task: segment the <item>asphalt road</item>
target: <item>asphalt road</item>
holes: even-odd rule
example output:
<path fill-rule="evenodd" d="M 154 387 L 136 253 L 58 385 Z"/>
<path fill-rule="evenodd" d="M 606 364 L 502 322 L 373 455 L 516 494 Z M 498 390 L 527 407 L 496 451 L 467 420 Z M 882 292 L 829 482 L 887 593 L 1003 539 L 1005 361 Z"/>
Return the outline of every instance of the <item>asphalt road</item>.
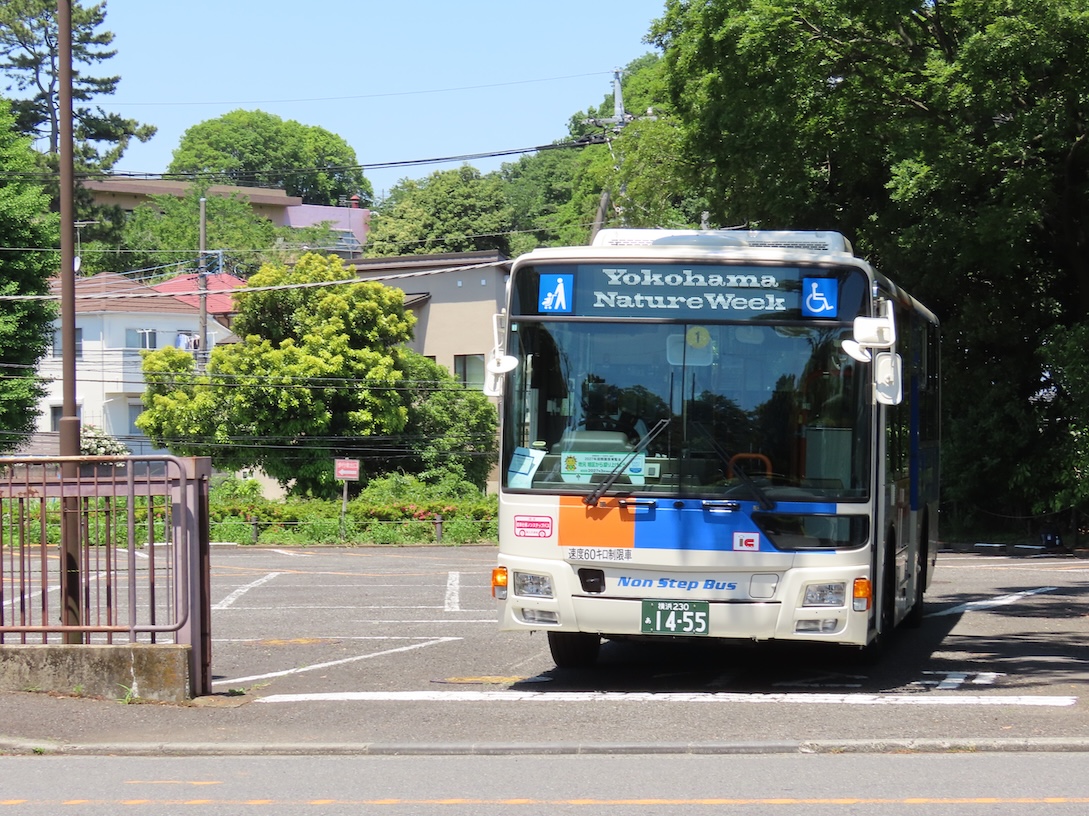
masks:
<path fill-rule="evenodd" d="M 866 667 L 845 651 L 711 642 L 604 645 L 600 666 L 592 670 L 559 670 L 552 663 L 544 636 L 498 633 L 487 580 L 496 555 L 492 547 L 374 549 L 282 549 L 218 547 L 213 552 L 213 695 L 185 706 L 139 704 L 23 693 L 0 694 L 0 752 L 81 754 L 468 754 L 676 754 L 1048 749 L 1064 751 L 1089 749 L 1087 573 L 1089 562 L 1067 557 L 1017 558 L 941 553 L 922 629 L 901 631 L 883 663 Z"/>
<path fill-rule="evenodd" d="M 0 757 L 0 807 L 6 815 L 30 816 L 181 813 L 214 816 L 225 814 L 321 814 L 411 814 L 415 816 L 535 816 L 539 814 L 582 814 L 586 816 L 735 813 L 758 816 L 902 816 L 906 814 L 932 816 L 1082 816 L 1089 805 L 1083 755 L 1070 753 L 905 754 L 737 755 L 384 756 L 72 757 Z"/>

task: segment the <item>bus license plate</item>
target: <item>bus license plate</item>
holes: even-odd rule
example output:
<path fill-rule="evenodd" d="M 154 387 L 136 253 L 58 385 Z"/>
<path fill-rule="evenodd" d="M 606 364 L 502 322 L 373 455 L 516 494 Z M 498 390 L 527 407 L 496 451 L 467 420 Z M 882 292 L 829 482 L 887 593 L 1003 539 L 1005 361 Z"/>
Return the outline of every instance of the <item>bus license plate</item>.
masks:
<path fill-rule="evenodd" d="M 642 617 L 641 632 L 645 634 L 678 635 L 709 635 L 709 603 L 702 601 L 665 601 L 644 599 L 642 603 Z"/>

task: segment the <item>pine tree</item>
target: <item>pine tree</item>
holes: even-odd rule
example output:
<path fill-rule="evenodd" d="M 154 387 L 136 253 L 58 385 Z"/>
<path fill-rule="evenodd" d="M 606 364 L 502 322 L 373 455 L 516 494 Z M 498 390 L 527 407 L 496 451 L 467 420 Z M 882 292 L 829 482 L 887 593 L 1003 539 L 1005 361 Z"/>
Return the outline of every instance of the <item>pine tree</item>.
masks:
<path fill-rule="evenodd" d="M 47 144 L 47 156 L 56 156 L 59 151 L 59 70 L 57 0 L 6 0 L 0 4 L 0 72 L 7 78 L 6 95 L 11 99 L 17 128 L 22 132 Z M 106 14 L 105 1 L 84 8 L 78 0 L 72 0 L 73 132 L 77 169 L 110 170 L 121 157 L 133 137 L 144 143 L 154 135 L 156 128 L 88 104 L 96 98 L 113 94 L 120 80 L 119 76 L 93 77 L 84 69 L 105 62 L 117 53 L 109 48 L 114 38 L 112 32 L 101 30 Z"/>

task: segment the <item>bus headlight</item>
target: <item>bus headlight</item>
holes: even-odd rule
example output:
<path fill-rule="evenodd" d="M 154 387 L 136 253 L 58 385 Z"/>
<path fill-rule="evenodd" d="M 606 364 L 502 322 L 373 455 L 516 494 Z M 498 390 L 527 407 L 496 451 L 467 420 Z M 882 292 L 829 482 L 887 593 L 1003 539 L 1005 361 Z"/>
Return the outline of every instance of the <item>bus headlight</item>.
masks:
<path fill-rule="evenodd" d="M 526 573 L 514 571 L 513 576 L 513 591 L 515 595 L 524 596 L 550 598 L 554 597 L 551 576 Z"/>
<path fill-rule="evenodd" d="M 832 583 L 812 584 L 806 586 L 803 601 L 803 606 L 810 607 L 841 607 L 845 605 L 846 593 L 846 582 L 841 582 Z"/>

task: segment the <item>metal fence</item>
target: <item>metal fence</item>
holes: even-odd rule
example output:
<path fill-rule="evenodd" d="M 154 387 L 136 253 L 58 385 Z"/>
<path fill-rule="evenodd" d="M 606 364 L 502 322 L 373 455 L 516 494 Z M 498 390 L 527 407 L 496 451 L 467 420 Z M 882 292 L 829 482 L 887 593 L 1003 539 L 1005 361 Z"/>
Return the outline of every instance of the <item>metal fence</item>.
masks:
<path fill-rule="evenodd" d="M 0 644 L 99 643 L 181 643 L 193 646 L 191 673 L 197 695 L 210 687 L 210 636 L 207 606 L 208 561 L 207 460 L 156 456 L 0 458 Z"/>

